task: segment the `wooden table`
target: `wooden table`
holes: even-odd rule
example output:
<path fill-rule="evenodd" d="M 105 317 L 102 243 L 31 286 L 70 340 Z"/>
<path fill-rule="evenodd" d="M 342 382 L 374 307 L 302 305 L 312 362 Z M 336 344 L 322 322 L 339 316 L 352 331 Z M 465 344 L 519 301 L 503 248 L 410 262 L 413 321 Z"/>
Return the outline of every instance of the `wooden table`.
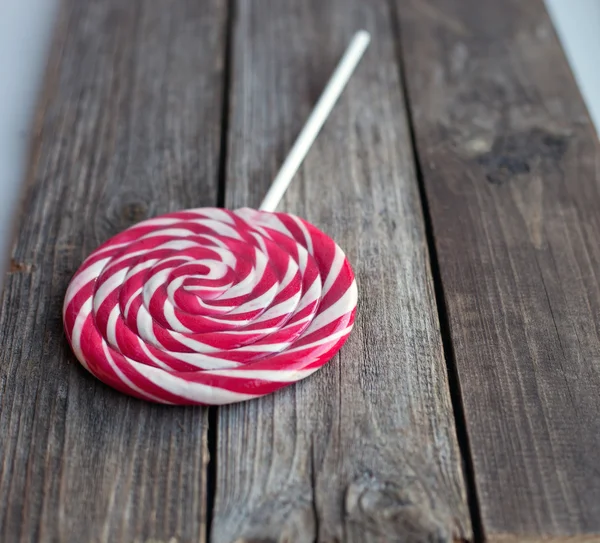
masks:
<path fill-rule="evenodd" d="M 22 213 L 0 311 L 0 542 L 163 543 L 303 542 L 600 541 L 600 149 L 589 118 L 541 0 L 313 0 L 231 0 L 64 0 L 41 96 Z M 339 356 L 307 381 L 259 400 L 222 408 L 175 408 L 152 405 L 118 394 L 92 378 L 77 363 L 62 334 L 61 305 L 68 281 L 87 254 L 103 241 L 140 219 L 190 206 L 257 206 L 354 31 L 363 27 L 373 33 L 372 45 L 285 197 L 281 209 L 301 215 L 335 238 L 347 253 L 357 274 L 360 307 L 355 330 Z"/>

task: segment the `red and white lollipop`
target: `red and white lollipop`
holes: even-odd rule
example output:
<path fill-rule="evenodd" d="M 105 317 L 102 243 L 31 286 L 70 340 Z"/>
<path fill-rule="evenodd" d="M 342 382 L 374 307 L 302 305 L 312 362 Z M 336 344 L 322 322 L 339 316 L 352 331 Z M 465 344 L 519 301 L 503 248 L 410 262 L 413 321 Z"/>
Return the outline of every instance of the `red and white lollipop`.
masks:
<path fill-rule="evenodd" d="M 232 211 L 216 208 L 200 208 L 176 212 L 140 222 L 104 243 L 86 259 L 69 284 L 64 302 L 63 317 L 66 335 L 77 358 L 88 371 L 110 386 L 132 396 L 159 403 L 217 405 L 247 400 L 269 393 L 306 377 L 330 360 L 350 335 L 356 311 L 357 289 L 351 267 L 341 248 L 329 236 L 295 215 L 273 212 L 370 41 L 367 32 L 359 32 L 350 44 L 258 211 L 247 208 Z"/>

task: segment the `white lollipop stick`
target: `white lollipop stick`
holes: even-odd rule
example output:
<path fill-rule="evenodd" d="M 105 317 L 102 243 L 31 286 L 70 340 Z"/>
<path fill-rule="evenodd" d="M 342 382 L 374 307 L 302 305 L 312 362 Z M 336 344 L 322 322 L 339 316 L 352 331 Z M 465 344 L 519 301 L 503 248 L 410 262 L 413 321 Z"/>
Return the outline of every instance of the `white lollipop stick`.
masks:
<path fill-rule="evenodd" d="M 318 101 L 270 187 L 259 208 L 264 211 L 274 211 L 279 203 L 292 179 L 338 99 L 363 55 L 370 41 L 370 36 L 368 32 L 362 30 L 356 33 L 331 77 Z"/>

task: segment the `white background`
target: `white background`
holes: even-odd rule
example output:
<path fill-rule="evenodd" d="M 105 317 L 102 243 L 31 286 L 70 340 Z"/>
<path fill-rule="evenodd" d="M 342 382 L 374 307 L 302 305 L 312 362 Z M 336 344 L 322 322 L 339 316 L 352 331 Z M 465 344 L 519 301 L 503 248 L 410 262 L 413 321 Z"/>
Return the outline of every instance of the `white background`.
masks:
<path fill-rule="evenodd" d="M 12 229 L 21 196 L 21 188 L 28 155 L 32 120 L 43 75 L 58 4 L 58 0 L 0 0 L 0 271 L 4 270 L 10 254 Z M 597 129 L 600 127 L 600 45 L 600 0 L 545 0 Z M 0 272 L 0 288 L 5 274 Z"/>

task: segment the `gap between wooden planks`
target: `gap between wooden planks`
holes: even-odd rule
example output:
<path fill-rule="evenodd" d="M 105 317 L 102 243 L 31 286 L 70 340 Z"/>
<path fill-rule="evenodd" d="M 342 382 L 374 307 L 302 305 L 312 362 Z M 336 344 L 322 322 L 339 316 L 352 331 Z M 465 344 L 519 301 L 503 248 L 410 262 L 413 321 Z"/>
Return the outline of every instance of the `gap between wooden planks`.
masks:
<path fill-rule="evenodd" d="M 600 541 L 600 243 L 600 150 L 594 129 L 541 0 L 428 0 L 396 1 L 417 153 L 424 183 L 460 385 L 484 535 L 488 541 Z"/>

